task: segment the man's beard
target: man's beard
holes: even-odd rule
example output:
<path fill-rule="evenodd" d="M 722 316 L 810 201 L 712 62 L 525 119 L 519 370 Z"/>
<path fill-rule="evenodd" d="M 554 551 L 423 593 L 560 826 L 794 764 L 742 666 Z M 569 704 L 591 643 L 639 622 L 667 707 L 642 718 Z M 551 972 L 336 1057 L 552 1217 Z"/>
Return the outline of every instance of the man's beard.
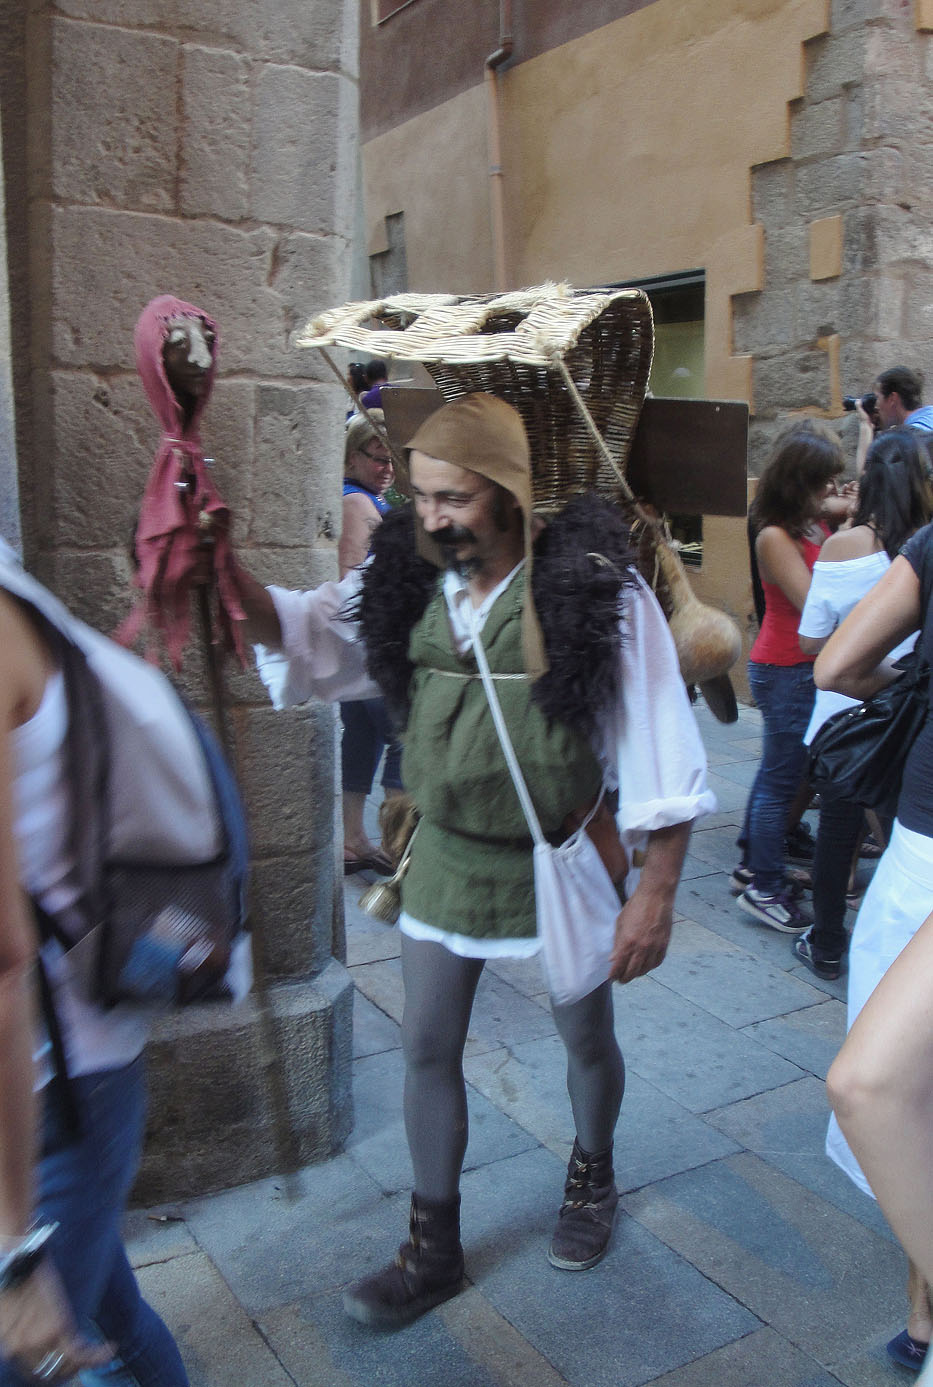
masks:
<path fill-rule="evenodd" d="M 456 553 L 456 548 L 466 543 L 476 543 L 476 537 L 468 528 L 460 526 L 452 526 L 431 536 L 439 547 L 444 560 L 444 566 L 459 574 L 465 581 L 476 574 L 482 568 L 482 561 L 475 555 L 460 559 Z"/>

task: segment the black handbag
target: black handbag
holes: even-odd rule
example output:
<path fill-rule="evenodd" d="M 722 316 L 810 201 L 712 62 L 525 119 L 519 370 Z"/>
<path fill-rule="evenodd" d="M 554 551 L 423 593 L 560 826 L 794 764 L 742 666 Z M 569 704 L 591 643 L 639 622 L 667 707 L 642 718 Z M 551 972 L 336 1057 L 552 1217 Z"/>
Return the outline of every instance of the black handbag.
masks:
<path fill-rule="evenodd" d="M 810 744 L 809 781 L 824 797 L 849 801 L 871 809 L 886 806 L 898 792 L 909 751 L 926 720 L 929 706 L 929 664 L 915 650 L 895 664 L 905 671 L 898 679 L 864 702 L 836 713 L 823 724 Z"/>

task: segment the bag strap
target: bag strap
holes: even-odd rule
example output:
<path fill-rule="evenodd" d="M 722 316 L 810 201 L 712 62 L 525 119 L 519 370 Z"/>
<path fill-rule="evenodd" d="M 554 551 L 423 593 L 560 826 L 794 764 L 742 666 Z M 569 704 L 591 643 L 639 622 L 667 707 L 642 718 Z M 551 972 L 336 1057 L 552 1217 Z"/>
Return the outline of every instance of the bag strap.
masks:
<path fill-rule="evenodd" d="M 512 743 L 481 639 L 474 609 L 471 601 L 468 605 L 470 626 L 474 652 L 493 720 L 514 785 L 533 840 L 536 845 L 544 844 L 546 841 Z M 605 791 L 602 786 L 598 797 L 585 818 L 576 831 L 575 837 L 582 834 L 600 806 Z"/>

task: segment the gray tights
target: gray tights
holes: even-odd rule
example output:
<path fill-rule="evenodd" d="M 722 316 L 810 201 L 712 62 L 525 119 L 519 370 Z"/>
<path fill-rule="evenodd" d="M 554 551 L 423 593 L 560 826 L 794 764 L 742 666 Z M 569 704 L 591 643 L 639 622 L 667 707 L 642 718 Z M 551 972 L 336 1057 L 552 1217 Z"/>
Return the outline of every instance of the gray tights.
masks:
<path fill-rule="evenodd" d="M 467 1104 L 462 1059 L 475 994 L 484 960 L 458 957 L 438 943 L 414 940 L 403 934 L 401 952 L 405 994 L 402 1039 L 406 1065 L 404 1107 L 405 1124 L 413 1165 L 415 1191 L 427 1200 L 447 1201 L 457 1197 L 468 1134 Z M 589 1153 L 601 1152 L 611 1144 L 624 1090 L 624 1062 L 614 1035 L 611 985 L 607 982 L 579 1002 L 553 1008 L 554 1021 L 568 1053 L 567 1083 L 579 1144 Z"/>

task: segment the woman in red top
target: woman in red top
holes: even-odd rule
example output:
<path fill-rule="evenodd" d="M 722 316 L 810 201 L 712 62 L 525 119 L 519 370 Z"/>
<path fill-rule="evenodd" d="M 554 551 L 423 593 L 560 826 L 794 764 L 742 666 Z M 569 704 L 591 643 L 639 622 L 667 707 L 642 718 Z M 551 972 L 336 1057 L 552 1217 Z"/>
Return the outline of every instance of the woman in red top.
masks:
<path fill-rule="evenodd" d="M 755 551 L 765 596 L 765 616 L 749 657 L 749 684 L 763 719 L 763 756 L 748 802 L 742 840 L 751 881 L 739 898 L 739 906 L 759 920 L 782 932 L 798 933 L 810 923 L 785 888 L 783 852 L 788 813 L 804 771 L 807 755 L 802 739 L 812 712 L 815 694 L 812 672 L 813 656 L 802 654 L 797 632 L 814 565 L 827 532 L 818 519 L 828 493 L 834 489 L 833 479 L 844 470 L 844 457 L 838 437 L 817 421 L 805 420 L 783 432 L 762 475 L 752 507 L 752 516 L 757 532 Z"/>

